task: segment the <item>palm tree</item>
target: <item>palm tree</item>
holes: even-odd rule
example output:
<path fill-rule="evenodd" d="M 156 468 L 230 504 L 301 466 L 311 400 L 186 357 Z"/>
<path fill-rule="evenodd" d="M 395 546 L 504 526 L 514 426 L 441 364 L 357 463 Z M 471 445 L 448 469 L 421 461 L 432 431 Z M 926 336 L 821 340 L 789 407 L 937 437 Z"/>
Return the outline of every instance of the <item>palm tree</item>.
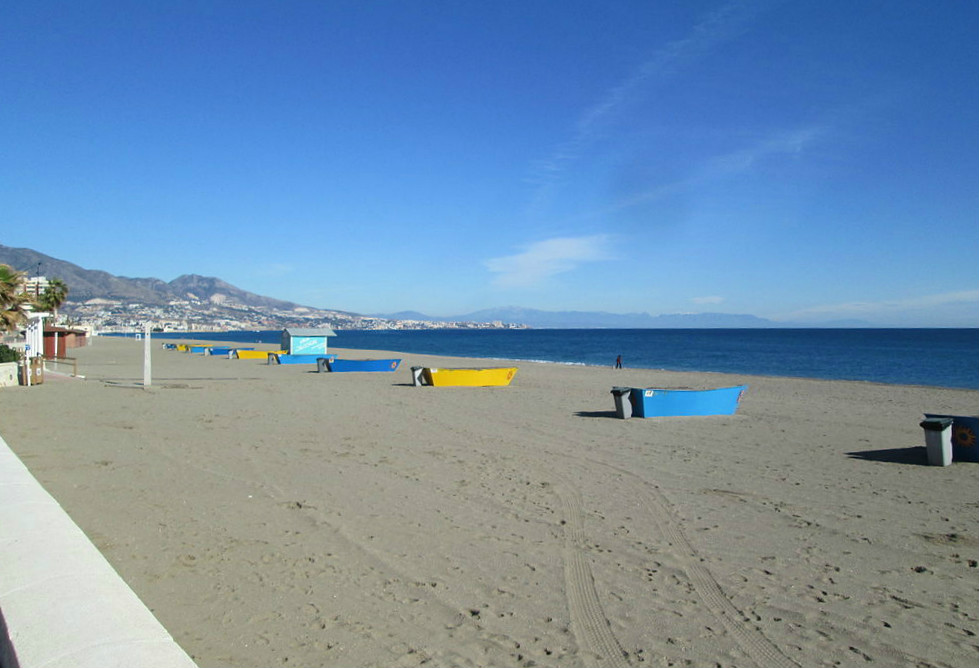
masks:
<path fill-rule="evenodd" d="M 26 319 L 25 308 L 30 302 L 30 297 L 24 293 L 24 283 L 25 273 L 17 271 L 5 264 L 0 264 L 0 331 L 7 332 L 16 330 Z"/>
<path fill-rule="evenodd" d="M 38 306 L 45 310 L 52 312 L 57 319 L 57 312 L 59 307 L 66 301 L 69 290 L 67 285 L 63 280 L 56 278 L 48 280 L 48 284 L 44 291 L 37 300 Z"/>

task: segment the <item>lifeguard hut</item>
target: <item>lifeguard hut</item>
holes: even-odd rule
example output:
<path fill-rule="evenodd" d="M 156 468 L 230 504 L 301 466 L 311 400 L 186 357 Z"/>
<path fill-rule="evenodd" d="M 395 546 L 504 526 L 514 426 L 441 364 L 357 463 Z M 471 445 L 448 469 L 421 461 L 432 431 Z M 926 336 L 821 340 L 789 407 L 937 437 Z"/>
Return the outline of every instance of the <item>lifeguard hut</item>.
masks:
<path fill-rule="evenodd" d="M 337 334 L 329 327 L 322 328 L 287 328 L 282 331 L 281 349 L 292 355 L 315 355 L 328 353 L 328 337 L 333 337 Z"/>

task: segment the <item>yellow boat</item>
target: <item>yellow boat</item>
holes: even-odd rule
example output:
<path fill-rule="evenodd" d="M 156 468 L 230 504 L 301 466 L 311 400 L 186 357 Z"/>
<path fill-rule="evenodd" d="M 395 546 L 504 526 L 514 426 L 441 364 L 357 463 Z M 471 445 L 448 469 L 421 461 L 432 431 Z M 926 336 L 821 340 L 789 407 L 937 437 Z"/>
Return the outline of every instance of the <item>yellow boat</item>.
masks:
<path fill-rule="evenodd" d="M 471 386 L 475 387 L 498 386 L 505 386 L 509 385 L 518 369 L 514 367 L 498 368 L 426 368 L 421 371 L 423 383 L 435 386 Z"/>
<path fill-rule="evenodd" d="M 253 359 L 267 361 L 269 353 L 280 354 L 285 354 L 286 351 L 281 350 L 277 351 L 247 350 L 237 349 L 235 351 L 235 356 L 239 359 Z"/>

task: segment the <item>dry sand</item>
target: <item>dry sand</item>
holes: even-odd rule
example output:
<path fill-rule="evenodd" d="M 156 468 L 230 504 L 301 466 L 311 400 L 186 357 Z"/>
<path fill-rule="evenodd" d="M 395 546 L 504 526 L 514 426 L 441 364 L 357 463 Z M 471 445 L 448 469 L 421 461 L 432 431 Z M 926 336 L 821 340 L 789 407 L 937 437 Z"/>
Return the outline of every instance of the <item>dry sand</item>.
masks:
<path fill-rule="evenodd" d="M 104 337 L 76 353 L 83 380 L 48 379 L 41 387 L 0 389 L 0 433 L 200 666 L 694 666 L 974 665 L 979 657 L 978 464 L 925 467 L 921 412 L 975 414 L 979 392 L 917 387 L 523 363 L 510 388 L 411 387 L 410 365 L 463 366 L 466 360 L 407 354 L 394 374 L 316 374 L 307 366 L 275 366 L 153 349 L 153 386 L 142 389 L 142 343 Z M 736 417 L 615 420 L 611 386 L 717 387 L 743 382 L 751 386 Z M 344 357 L 372 357 L 392 354 L 337 350 Z"/>

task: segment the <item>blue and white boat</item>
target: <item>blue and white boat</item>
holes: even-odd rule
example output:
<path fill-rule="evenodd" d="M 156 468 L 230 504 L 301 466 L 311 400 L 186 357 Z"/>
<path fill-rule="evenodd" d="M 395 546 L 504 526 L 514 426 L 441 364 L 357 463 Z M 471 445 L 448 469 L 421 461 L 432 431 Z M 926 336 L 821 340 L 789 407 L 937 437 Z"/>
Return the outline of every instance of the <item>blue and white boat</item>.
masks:
<path fill-rule="evenodd" d="M 337 358 L 331 359 L 326 358 L 325 367 L 330 372 L 391 372 L 396 371 L 402 359 L 368 359 L 364 360 L 346 359 L 341 359 Z M 323 371 L 323 364 L 319 364 L 318 370 Z"/>
<path fill-rule="evenodd" d="M 268 364 L 272 365 L 277 364 L 311 364 L 315 365 L 319 359 L 335 359 L 335 356 L 326 356 L 322 354 L 286 354 L 269 352 L 268 355 Z"/>
<path fill-rule="evenodd" d="M 648 418 L 655 417 L 734 415 L 749 386 L 745 385 L 732 387 L 703 390 L 696 390 L 653 388 L 614 388 L 613 393 L 616 397 L 616 409 L 620 417 L 630 417 L 623 414 L 626 407 L 623 400 L 628 389 L 628 402 L 631 406 L 631 416 Z"/>

